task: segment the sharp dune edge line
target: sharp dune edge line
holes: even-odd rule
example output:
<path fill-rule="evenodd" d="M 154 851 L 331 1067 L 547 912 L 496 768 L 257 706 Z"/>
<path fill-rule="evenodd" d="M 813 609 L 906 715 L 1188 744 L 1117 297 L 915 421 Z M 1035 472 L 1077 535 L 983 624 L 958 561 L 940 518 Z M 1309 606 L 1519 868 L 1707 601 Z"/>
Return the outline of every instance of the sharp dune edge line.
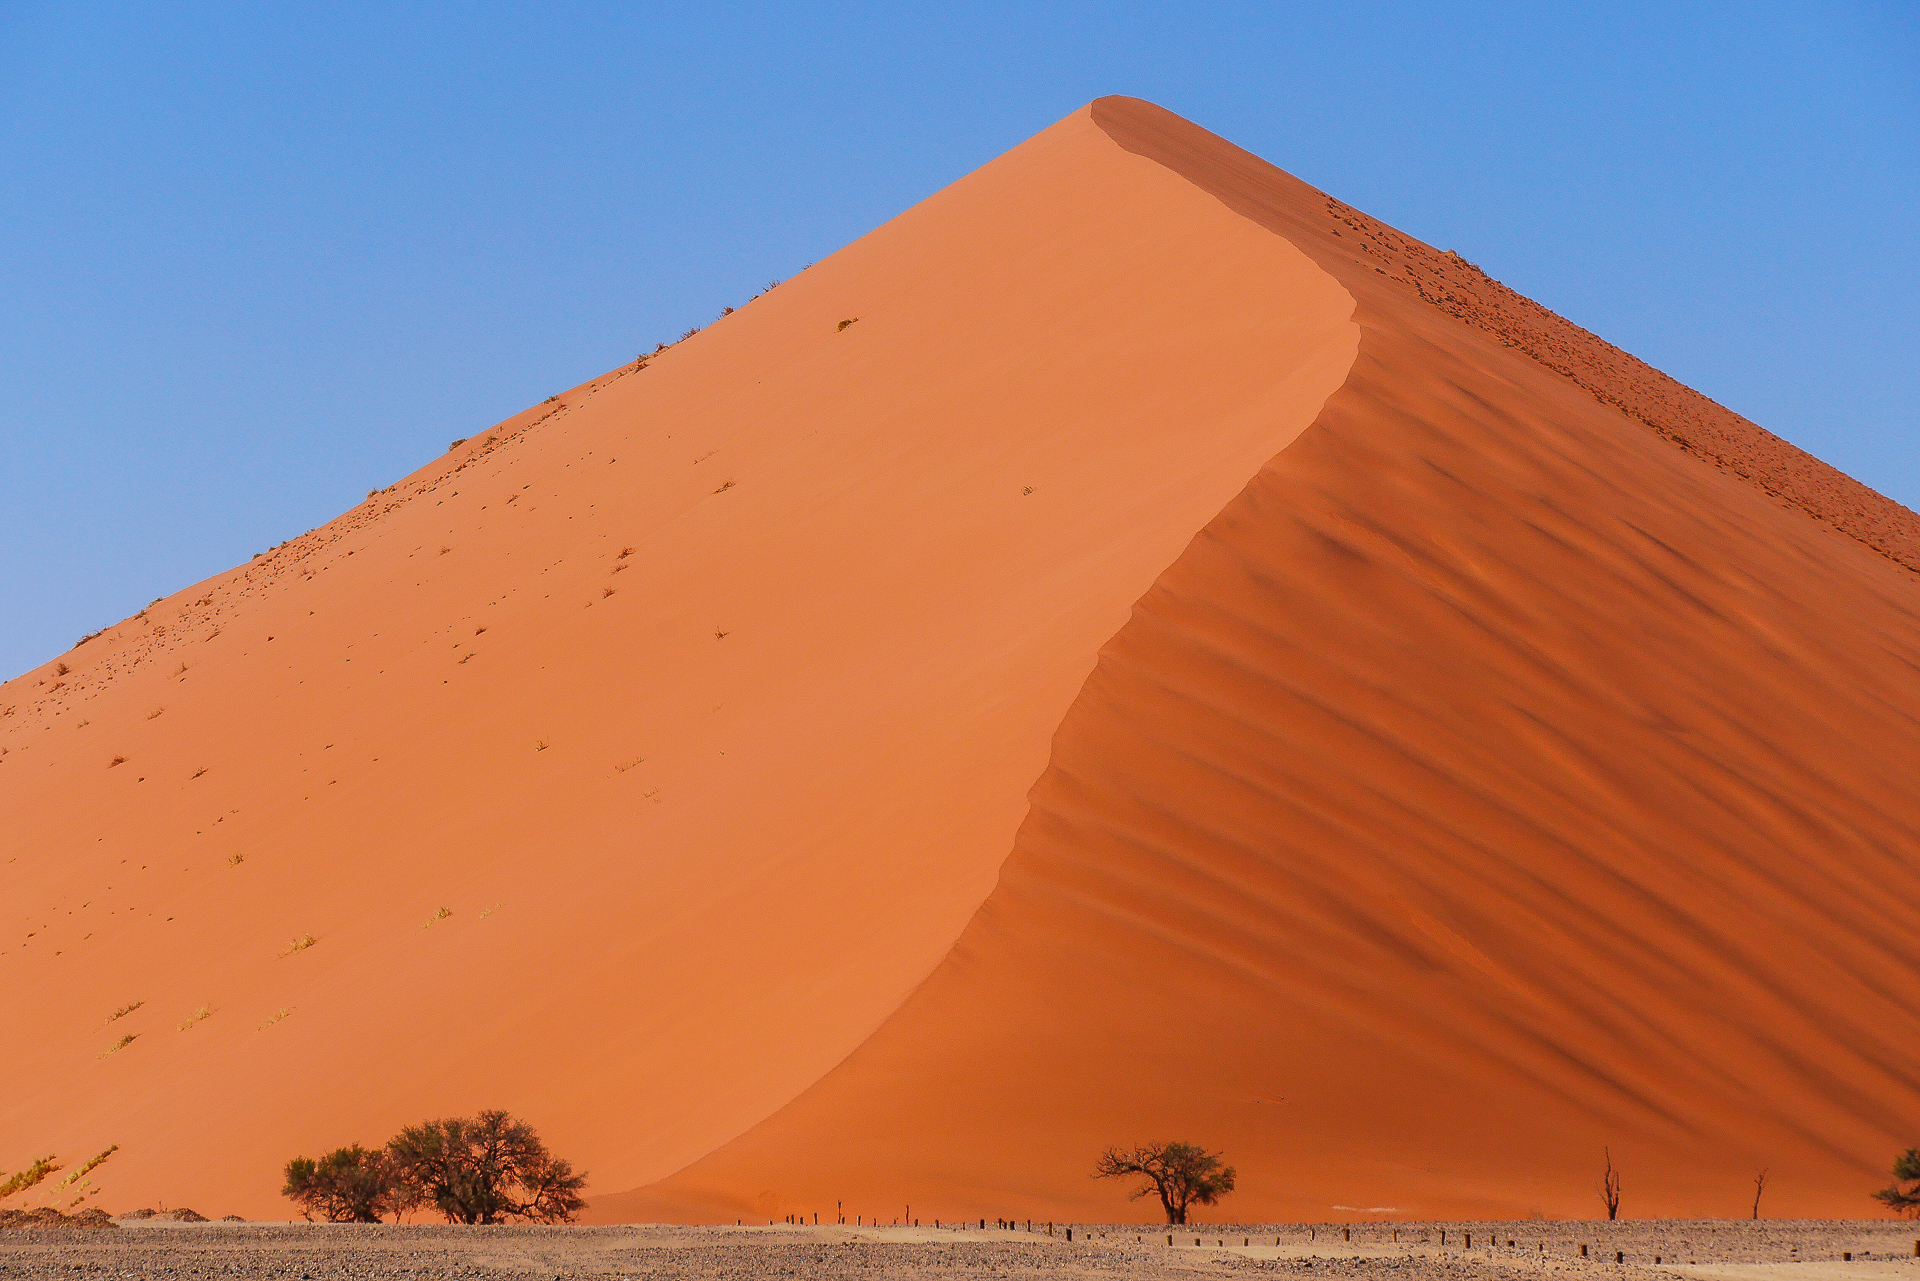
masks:
<path fill-rule="evenodd" d="M 1920 515 L 1507 287 L 1452 251 L 1437 251 L 1210 134 L 1203 143 L 1169 120 L 1144 119 L 1112 99 L 1094 106 L 1095 115 L 1122 146 L 1184 173 L 1238 212 L 1305 246 L 1316 260 L 1346 282 L 1370 270 L 1575 382 L 1595 398 L 1650 427 L 1669 442 L 1739 476 L 1778 500 L 1860 541 L 1908 569 L 1920 569 Z"/>
<path fill-rule="evenodd" d="M 421 1117 L 502 1105 L 528 1117 L 605 1191 L 664 1176 L 750 1127 L 844 1059 L 937 963 L 994 884 L 1062 716 L 1133 603 L 1260 466 L 1310 423 L 1353 363 L 1353 299 L 1301 253 L 1159 167 L 1107 145 L 1081 115 L 1045 133 L 666 352 L 556 397 L 476 437 L 328 525 L 146 611 L 0 690 L 0 811 L 9 819 L 0 930 L 0 1009 L 18 1089 L 0 1097 L 0 1131 L 39 1152 L 121 1145 L 100 1196 L 283 1215 L 278 1169 L 294 1153 L 379 1139 Z"/>
<path fill-rule="evenodd" d="M 1479 274 L 1146 102 L 1104 98 L 669 352 L 509 419 L 327 526 L 130 620 L 0 691 L 0 812 L 15 820 L 0 914 L 0 1015 L 23 1047 L 0 1129 L 37 1152 L 120 1145 L 101 1198 L 276 1213 L 279 1162 L 436 1113 L 508 1105 L 595 1177 L 595 1217 L 717 1220 L 802 1213 L 1110 1219 L 1140 1212 L 1086 1171 L 1107 1143 L 1181 1137 L 1226 1148 L 1243 1176 L 1228 1218 L 1323 1219 L 1375 1204 L 1422 1218 L 1593 1214 L 1600 1147 L 1626 1169 L 1628 1214 L 1742 1214 L 1763 1165 L 1770 1214 L 1858 1215 L 1920 1104 L 1920 914 L 1916 599 L 1914 515 Z"/>
<path fill-rule="evenodd" d="M 1633 1215 L 1741 1215 L 1762 1166 L 1775 1215 L 1860 1216 L 1917 1111 L 1920 811 L 1899 763 L 1920 758 L 1914 696 L 1920 614 L 1911 579 L 1913 515 L 1527 301 L 1149 103 L 1103 98 L 1090 116 L 1120 147 L 1164 165 L 1303 250 L 1355 295 L 1364 339 L 1349 378 L 1307 433 L 1269 463 L 1141 600 L 1065 718 L 1001 881 L 942 965 L 872 1040 L 785 1110 L 669 1181 L 600 1203 L 602 1216 L 706 1216 L 905 1203 L 977 1215 L 1013 1201 L 1062 1217 L 1114 1214 L 1118 1203 L 1084 1175 L 1105 1144 L 1180 1136 L 1228 1148 L 1243 1174 L 1230 1219 L 1344 1217 L 1341 1206 L 1391 1204 L 1405 1217 L 1593 1215 L 1600 1149 L 1631 1169 Z"/>

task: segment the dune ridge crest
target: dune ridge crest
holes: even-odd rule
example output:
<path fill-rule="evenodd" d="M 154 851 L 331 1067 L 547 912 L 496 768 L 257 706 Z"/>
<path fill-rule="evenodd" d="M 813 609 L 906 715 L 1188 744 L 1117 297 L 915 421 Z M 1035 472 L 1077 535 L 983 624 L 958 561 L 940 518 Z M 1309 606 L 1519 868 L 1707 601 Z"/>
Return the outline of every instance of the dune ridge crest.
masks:
<path fill-rule="evenodd" d="M 1160 162 L 1210 191 L 1236 211 L 1288 237 L 1323 264 L 1372 271 L 1566 377 L 1600 401 L 1639 421 L 1675 445 L 1737 475 L 1775 498 L 1847 534 L 1910 570 L 1920 570 L 1920 515 L 1489 276 L 1457 253 L 1434 249 L 1216 136 L 1198 139 L 1190 123 L 1141 100 L 1110 96 L 1091 103 L 1092 117 L 1121 147 Z M 1344 280 L 1354 271 L 1336 270 Z"/>
<path fill-rule="evenodd" d="M 720 1220 L 799 1213 L 1115 1220 L 1140 1211 L 1087 1172 L 1106 1144 L 1178 1137 L 1226 1149 L 1243 1177 L 1225 1218 L 1325 1220 L 1388 1204 L 1410 1218 L 1592 1215 L 1599 1151 L 1614 1152 L 1634 1216 L 1744 1214 L 1754 1169 L 1770 1167 L 1769 1213 L 1856 1216 L 1920 1105 L 1920 807 L 1905 764 L 1920 757 L 1920 606 L 1891 514 L 1470 273 L 1151 103 L 1102 98 L 669 350 L 530 408 L 301 539 L 175 597 L 0 689 L 0 805 L 10 836 L 0 908 L 0 1018 L 18 1045 L 0 1127 L 34 1153 L 119 1150 L 96 1184 L 111 1203 L 211 1203 L 274 1218 L 283 1161 L 432 1116 L 505 1106 L 593 1177 L 592 1218 Z"/>
<path fill-rule="evenodd" d="M 656 1180 L 750 1128 L 844 1060 L 936 966 L 995 883 L 1063 715 L 1132 605 L 1273 454 L 1304 430 L 1343 381 L 1359 345 L 1353 298 L 1307 257 L 1162 167 L 1114 147 L 1081 111 L 655 357 L 542 401 L 313 530 L 0 687 L 0 1006 L 13 1088 L 0 1093 L 0 1132 L 34 1153 L 120 1150 L 94 1181 L 109 1204 L 213 1204 L 259 1218 L 284 1217 L 280 1170 L 291 1156 L 385 1137 L 423 1118 L 504 1107 L 608 1191 Z"/>
<path fill-rule="evenodd" d="M 996 888 L 927 982 L 848 1059 L 772 1118 L 668 1180 L 596 1204 L 600 1217 L 731 1217 L 845 1205 L 850 1212 L 1125 1220 L 1139 1211 L 1086 1174 L 1103 1146 L 1176 1137 L 1227 1149 L 1242 1175 L 1227 1221 L 1342 1219 L 1371 1204 L 1410 1218 L 1591 1217 L 1602 1149 L 1629 1172 L 1633 1216 L 1744 1216 L 1755 1170 L 1768 1167 L 1772 1215 L 1857 1218 L 1919 1107 L 1920 807 L 1899 763 L 1920 758 L 1920 596 L 1888 546 L 1862 546 L 1876 526 L 1810 519 L 1819 492 L 1850 493 L 1732 420 L 1714 428 L 1765 484 L 1671 440 L 1711 416 L 1611 349 L 1576 350 L 1590 387 L 1518 345 L 1578 344 L 1537 317 L 1500 333 L 1447 305 L 1443 282 L 1394 279 L 1323 194 L 1151 103 L 1102 98 L 1089 114 L 1124 149 L 1156 159 L 1310 255 L 1356 298 L 1360 355 L 1311 428 L 1271 460 L 1142 597 L 1069 710 Z"/>

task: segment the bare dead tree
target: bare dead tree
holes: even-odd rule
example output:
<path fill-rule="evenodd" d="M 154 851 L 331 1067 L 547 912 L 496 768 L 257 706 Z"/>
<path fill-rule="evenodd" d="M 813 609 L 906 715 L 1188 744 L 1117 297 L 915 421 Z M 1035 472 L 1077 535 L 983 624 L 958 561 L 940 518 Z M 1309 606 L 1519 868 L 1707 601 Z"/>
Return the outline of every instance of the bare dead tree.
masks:
<path fill-rule="evenodd" d="M 1605 1156 L 1605 1168 L 1601 1190 L 1602 1198 L 1607 1210 L 1609 1220 L 1616 1220 L 1620 1202 L 1621 1189 L 1619 1172 L 1611 1165 L 1610 1149 L 1603 1149 Z"/>
<path fill-rule="evenodd" d="M 1756 1173 L 1752 1214 L 1752 1218 L 1757 1220 L 1761 1197 L 1765 1187 L 1769 1171 L 1765 1167 Z"/>

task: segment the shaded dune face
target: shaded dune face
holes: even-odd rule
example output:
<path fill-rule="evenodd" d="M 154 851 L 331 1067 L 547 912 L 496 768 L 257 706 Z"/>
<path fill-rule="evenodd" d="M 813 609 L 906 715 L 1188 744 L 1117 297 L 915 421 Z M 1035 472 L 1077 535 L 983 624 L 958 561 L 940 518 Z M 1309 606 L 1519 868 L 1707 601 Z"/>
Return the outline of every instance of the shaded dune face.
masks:
<path fill-rule="evenodd" d="M 793 1099 L 866 1040 L 940 961 L 995 884 L 1063 716 L 1132 606 L 1258 470 L 1316 418 L 1358 351 L 1353 298 L 1307 256 L 1155 161 L 1120 148 L 1082 111 L 669 351 L 517 415 L 312 533 L 155 606 L 0 690 L 0 1005 L 9 1087 L 0 1093 L 1 1165 L 52 1150 L 72 1163 L 119 1144 L 88 1185 L 110 1209 L 160 1203 L 281 1217 L 280 1168 L 291 1155 L 384 1137 L 424 1117 L 502 1106 L 526 1117 L 604 1191 L 649 1183 L 712 1151 Z"/>
<path fill-rule="evenodd" d="M 823 1212 L 1107 1219 L 1144 1213 L 1087 1173 L 1105 1145 L 1180 1138 L 1225 1149 L 1241 1177 L 1223 1218 L 1595 1216 L 1603 1148 L 1624 1171 L 1627 1215 L 1744 1216 L 1763 1166 L 1769 1215 L 1859 1217 L 1920 1113 L 1920 797 L 1920 592 L 1901 562 L 1912 515 L 1819 464 L 1568 326 L 1477 324 L 1473 279 L 1416 289 L 1405 263 L 1356 246 L 1353 211 L 1147 103 L 1106 99 L 1092 117 L 1126 149 L 1165 164 L 1314 258 L 1357 298 L 1361 352 L 1313 427 L 1261 469 L 1141 598 L 1065 716 L 998 884 L 929 980 L 850 1058 L 770 1119 L 669 1180 L 595 1205 L 602 1218 Z M 1817 515 L 1869 513 L 1844 531 Z"/>

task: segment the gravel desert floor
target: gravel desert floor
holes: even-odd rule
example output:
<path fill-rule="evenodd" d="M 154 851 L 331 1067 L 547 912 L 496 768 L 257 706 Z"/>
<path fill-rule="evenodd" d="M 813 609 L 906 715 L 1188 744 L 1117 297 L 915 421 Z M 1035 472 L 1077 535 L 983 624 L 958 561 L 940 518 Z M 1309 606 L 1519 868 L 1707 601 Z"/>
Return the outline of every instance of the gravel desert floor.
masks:
<path fill-rule="evenodd" d="M 1172 1231 L 1161 1225 L 1073 1225 L 1016 1227 L 678 1226 L 500 1227 L 125 1222 L 117 1229 L 0 1232 L 0 1281 L 85 1274 L 122 1277 L 286 1278 L 327 1281 L 337 1278 L 576 1277 L 610 1278 L 891 1277 L 926 1279 L 1045 1276 L 1123 1279 L 1269 1273 L 1392 1281 L 1491 1281 L 1518 1273 L 1599 1274 L 1627 1281 L 1695 1277 L 1742 1281 L 1869 1281 L 1920 1276 L 1920 1226 L 1902 1223 L 1761 1220 L 1315 1225 L 1198 1225 Z"/>

